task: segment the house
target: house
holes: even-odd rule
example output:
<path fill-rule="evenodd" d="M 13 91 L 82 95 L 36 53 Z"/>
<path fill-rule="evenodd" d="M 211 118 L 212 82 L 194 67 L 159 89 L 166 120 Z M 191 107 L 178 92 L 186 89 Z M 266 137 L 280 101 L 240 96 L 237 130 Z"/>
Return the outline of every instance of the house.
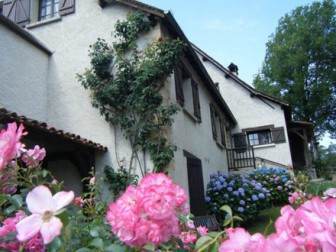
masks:
<path fill-rule="evenodd" d="M 132 0 L 99 1 L 95 0 L 77 1 L 73 0 L 47 1 L 25 0 L 2 0 L 0 6 L 4 15 L 0 15 L 0 64 L 1 70 L 0 120 L 2 124 L 13 121 L 24 123 L 29 133 L 24 141 L 28 147 L 37 144 L 46 147 L 47 157 L 44 165 L 53 171 L 59 179 L 64 179 L 66 188 L 75 188 L 77 195 L 82 191 L 81 178 L 87 175 L 92 166 L 96 167 L 97 176 L 102 175 L 105 164 L 117 169 L 121 160 L 130 160 L 131 148 L 119 130 L 108 124 L 95 108 L 91 106 L 90 91 L 84 89 L 79 83 L 76 77 L 76 73 L 82 73 L 85 67 L 89 67 L 88 47 L 100 38 L 112 41 L 111 32 L 117 20 L 125 18 L 128 12 L 140 9 L 157 22 L 149 32 L 143 34 L 138 43 L 144 45 L 160 37 L 180 38 L 186 45 L 186 50 L 180 64 L 166 81 L 162 91 L 165 101 L 180 104 L 182 111 L 174 117 L 175 122 L 169 130 L 169 141 L 177 146 L 174 158 L 167 169 L 173 180 L 184 188 L 188 194 L 192 212 L 196 215 L 205 215 L 204 189 L 209 180 L 210 174 L 218 171 L 228 172 L 227 148 L 231 148 L 230 134 L 237 122 L 235 117 L 227 105 L 199 58 L 172 15 L 154 7 Z M 149 168 L 152 164 L 149 159 L 145 159 Z"/>
<path fill-rule="evenodd" d="M 308 145 L 311 138 L 312 128 L 312 124 L 307 122 L 296 122 L 291 120 L 291 109 L 290 104 L 286 102 L 256 90 L 238 77 L 238 66 L 232 63 L 226 68 L 195 45 L 193 47 L 212 79 L 216 83 L 221 94 L 238 122 L 232 130 L 232 141 L 235 147 L 228 152 L 229 164 L 229 169 L 246 168 L 258 166 L 279 167 L 286 167 L 293 164 L 297 170 L 307 170 L 314 178 L 314 170 L 312 166 Z"/>

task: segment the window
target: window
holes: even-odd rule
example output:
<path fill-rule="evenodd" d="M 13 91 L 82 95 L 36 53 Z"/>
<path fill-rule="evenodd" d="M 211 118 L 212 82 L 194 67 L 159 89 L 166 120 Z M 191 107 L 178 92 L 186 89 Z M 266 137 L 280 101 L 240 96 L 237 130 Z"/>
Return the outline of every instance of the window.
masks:
<path fill-rule="evenodd" d="M 59 0 L 40 0 L 40 6 L 39 10 L 40 20 L 43 20 L 50 19 L 50 18 L 58 16 L 59 10 Z"/>
<path fill-rule="evenodd" d="M 249 144 L 252 146 L 255 145 L 270 144 L 271 142 L 271 133 L 268 129 L 268 131 L 252 132 L 249 132 L 248 135 Z"/>
<path fill-rule="evenodd" d="M 75 12 L 75 0 L 5 0 L 2 2 L 0 1 L 0 12 L 6 17 L 14 22 L 18 25 L 24 27 L 28 25 L 38 21 L 45 20 L 59 16 L 63 16 Z M 1 9 L 1 3 L 3 3 L 2 6 L 2 12 Z"/>
<path fill-rule="evenodd" d="M 197 82 L 194 80 L 186 69 L 182 67 L 176 67 L 174 72 L 175 74 L 175 81 L 176 99 L 177 101 L 184 109 L 186 111 L 200 122 L 201 120 L 201 115 L 199 95 L 198 86 Z"/>
<path fill-rule="evenodd" d="M 214 140 L 218 143 L 224 147 L 226 146 L 226 130 L 225 126 L 224 121 L 217 111 L 216 110 L 213 104 L 210 104 L 210 111 L 212 128 L 212 132 Z"/>
<path fill-rule="evenodd" d="M 254 128 L 248 128 L 241 130 L 244 132 L 235 134 L 233 136 L 235 148 L 245 148 L 248 146 L 253 146 L 270 144 L 274 143 L 277 144 L 286 142 L 284 127 L 274 127 L 274 125 L 265 125 L 267 126 L 262 126 Z"/>

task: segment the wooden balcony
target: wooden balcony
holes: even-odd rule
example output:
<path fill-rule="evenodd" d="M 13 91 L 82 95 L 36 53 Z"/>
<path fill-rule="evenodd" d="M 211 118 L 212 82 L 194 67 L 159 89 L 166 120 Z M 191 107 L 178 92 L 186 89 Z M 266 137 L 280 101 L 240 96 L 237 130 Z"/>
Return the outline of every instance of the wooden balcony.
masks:
<path fill-rule="evenodd" d="M 228 165 L 229 170 L 233 170 L 237 171 L 240 168 L 256 168 L 255 166 L 255 162 L 254 151 L 252 146 L 248 146 L 250 147 L 237 148 L 233 149 L 227 149 Z"/>

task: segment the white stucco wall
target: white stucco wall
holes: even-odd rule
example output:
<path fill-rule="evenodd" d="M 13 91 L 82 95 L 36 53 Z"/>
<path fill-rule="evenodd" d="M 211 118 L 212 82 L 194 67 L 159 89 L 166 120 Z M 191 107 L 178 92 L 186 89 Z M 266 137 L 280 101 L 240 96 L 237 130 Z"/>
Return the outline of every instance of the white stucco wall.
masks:
<path fill-rule="evenodd" d="M 250 92 L 234 80 L 231 78 L 225 78 L 225 74 L 218 68 L 209 61 L 202 61 L 213 81 L 219 83 L 219 88 L 222 95 L 236 119 L 238 123 L 236 127 L 232 130 L 232 134 L 241 132 L 242 129 L 247 128 L 251 128 L 268 125 L 274 125 L 274 127 L 284 127 L 286 140 L 285 143 L 272 144 L 263 146 L 262 145 L 254 147 L 255 156 L 266 159 L 285 165 L 292 163 L 288 137 L 284 111 L 279 104 L 266 99 L 264 99 L 266 103 L 257 97 L 251 97 Z"/>
<path fill-rule="evenodd" d="M 91 106 L 90 91 L 85 90 L 76 79 L 76 73 L 83 73 L 85 67 L 89 67 L 89 60 L 88 53 L 89 45 L 94 43 L 98 37 L 106 39 L 110 43 L 112 39 L 111 32 L 117 19 L 125 19 L 128 8 L 115 4 L 108 5 L 103 9 L 93 0 L 88 1 L 76 1 L 76 13 L 62 17 L 61 21 L 36 27 L 30 26 L 29 30 L 47 44 L 55 51 L 50 60 L 50 70 L 48 78 L 48 90 L 47 123 L 64 130 L 77 134 L 108 147 L 109 151 L 105 154 L 99 153 L 96 157 L 96 165 L 100 174 L 105 165 L 110 165 L 117 169 L 117 161 L 125 158 L 129 161 L 130 155 L 129 143 L 123 139 L 122 134 L 119 130 L 115 131 L 112 127 L 108 125 L 98 111 Z M 201 106 L 202 123 L 196 123 L 183 112 L 176 115 L 174 124 L 170 132 L 171 142 L 177 145 L 178 149 L 175 154 L 175 158 L 171 165 L 171 177 L 188 191 L 186 159 L 183 155 L 184 149 L 202 160 L 204 186 L 209 180 L 209 174 L 219 170 L 227 172 L 226 152 L 217 145 L 212 136 L 209 103 L 213 100 L 200 80 L 198 80 Z M 167 102 L 176 102 L 175 93 L 174 78 L 170 78 L 167 82 L 163 92 L 167 98 Z M 161 36 L 161 31 L 157 25 L 149 34 L 144 35 L 139 43 L 143 45 Z M 152 164 L 147 160 L 148 166 Z"/>
<path fill-rule="evenodd" d="M 88 55 L 89 46 L 95 42 L 100 38 L 105 39 L 109 45 L 114 39 L 111 33 L 117 20 L 124 20 L 130 9 L 126 7 L 116 4 L 111 4 L 102 9 L 95 0 L 90 0 L 86 1 L 76 1 L 76 10 L 74 14 L 63 16 L 61 21 L 45 24 L 40 26 L 28 25 L 28 30 L 47 44 L 55 51 L 50 60 L 50 69 L 48 79 L 48 90 L 47 123 L 57 128 L 74 133 L 108 147 L 108 152 L 102 155 L 98 155 L 96 162 L 97 168 L 103 169 L 105 165 L 109 165 L 118 170 L 117 161 L 124 159 L 129 160 L 131 153 L 128 141 L 124 139 L 120 130 L 116 130 L 107 123 L 97 109 L 93 108 L 91 104 L 90 91 L 84 89 L 76 78 L 76 74 L 82 74 L 86 68 L 90 68 L 90 59 Z M 160 37 L 160 31 L 157 26 L 150 33 L 146 33 L 139 42 L 140 46 Z"/>
<path fill-rule="evenodd" d="M 202 164 L 203 179 L 205 190 L 210 178 L 210 174 L 219 171 L 228 173 L 226 149 L 220 147 L 213 138 L 212 131 L 210 111 L 210 103 L 215 104 L 217 111 L 224 117 L 219 108 L 216 104 L 201 80 L 193 68 L 184 60 L 185 65 L 198 84 L 200 105 L 201 109 L 201 123 L 197 122 L 184 111 L 180 112 L 174 117 L 175 121 L 172 127 L 172 141 L 178 148 L 175 154 L 174 163 L 175 168 L 172 173 L 177 183 L 181 185 L 189 192 L 187 181 L 188 181 L 187 166 L 187 160 L 183 153 L 183 149 L 201 160 Z M 171 102 L 176 102 L 176 96 L 174 80 L 172 77 L 169 85 L 167 85 L 169 92 L 168 96 Z"/>
<path fill-rule="evenodd" d="M 47 84 L 49 61 L 49 56 L 45 53 L 9 29 L 0 22 L 0 106 L 15 112 L 37 120 L 45 121 L 47 116 Z"/>

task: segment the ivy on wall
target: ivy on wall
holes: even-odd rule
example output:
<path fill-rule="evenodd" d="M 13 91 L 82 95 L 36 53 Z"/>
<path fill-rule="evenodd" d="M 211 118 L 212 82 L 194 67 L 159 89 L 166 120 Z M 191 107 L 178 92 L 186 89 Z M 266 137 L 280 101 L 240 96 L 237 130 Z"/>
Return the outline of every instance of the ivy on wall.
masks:
<path fill-rule="evenodd" d="M 129 174 L 135 160 L 137 159 L 143 176 L 149 172 L 145 165 L 141 163 L 138 153 L 141 150 L 145 157 L 148 152 L 155 167 L 152 172 L 161 172 L 173 158 L 176 147 L 168 142 L 165 131 L 173 122 L 173 115 L 179 111 L 179 105 L 170 103 L 165 103 L 160 92 L 166 79 L 173 71 L 174 66 L 178 63 L 184 50 L 184 43 L 178 39 L 160 38 L 150 43 L 142 50 L 138 49 L 137 41 L 141 32 L 148 32 L 152 27 L 151 22 L 143 12 L 135 11 L 129 13 L 125 21 L 117 21 L 113 33 L 116 40 L 110 47 L 104 39 L 99 39 L 90 47 L 89 54 L 91 61 L 91 67 L 82 74 L 77 75 L 79 80 L 83 87 L 92 91 L 92 105 L 99 110 L 107 122 L 120 127 L 125 138 L 129 140 L 132 151 L 131 159 L 129 165 Z"/>

